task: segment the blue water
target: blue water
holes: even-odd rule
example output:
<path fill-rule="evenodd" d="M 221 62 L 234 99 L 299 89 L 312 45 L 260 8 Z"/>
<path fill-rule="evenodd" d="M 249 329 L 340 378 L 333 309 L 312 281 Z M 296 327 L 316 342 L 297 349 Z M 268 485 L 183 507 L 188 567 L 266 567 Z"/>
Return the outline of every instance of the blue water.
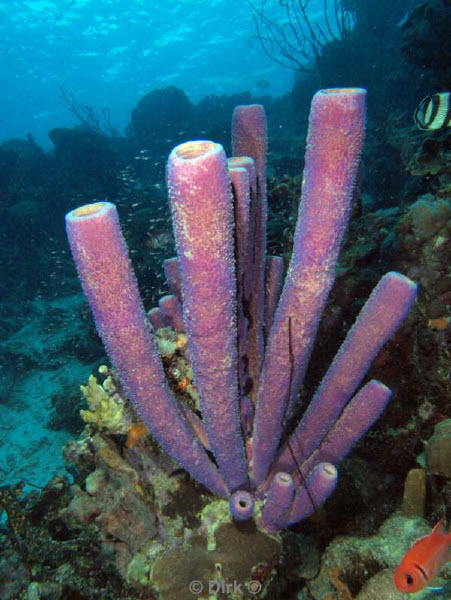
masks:
<path fill-rule="evenodd" d="M 178 0 L 158 1 L 136 0 L 13 0 L 0 3 L 0 63 L 2 86 L 0 101 L 0 140 L 12 137 L 23 137 L 30 131 L 38 143 L 48 146 L 47 131 L 52 127 L 74 124 L 74 119 L 58 103 L 60 86 L 74 93 L 80 102 L 92 104 L 98 111 L 107 107 L 116 126 L 123 130 L 128 121 L 129 113 L 139 98 L 152 89 L 173 85 L 182 88 L 194 102 L 208 94 L 228 94 L 245 91 L 259 92 L 256 81 L 263 80 L 269 83 L 268 93 L 275 95 L 288 91 L 292 82 L 292 73 L 280 67 L 265 56 L 259 44 L 249 41 L 255 32 L 250 9 L 243 0 Z M 312 11 L 319 0 L 312 4 Z"/>

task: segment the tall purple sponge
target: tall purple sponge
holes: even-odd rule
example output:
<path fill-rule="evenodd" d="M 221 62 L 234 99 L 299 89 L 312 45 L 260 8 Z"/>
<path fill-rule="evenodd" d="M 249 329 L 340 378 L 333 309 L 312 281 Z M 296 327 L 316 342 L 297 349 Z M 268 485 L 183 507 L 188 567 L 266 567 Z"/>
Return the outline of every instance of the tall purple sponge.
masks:
<path fill-rule="evenodd" d="M 144 314 L 114 206 L 102 202 L 82 207 L 67 215 L 67 229 L 75 261 L 99 331 L 126 392 L 162 447 L 197 479 L 219 495 L 228 495 L 231 514 L 236 520 L 250 519 L 257 504 L 260 527 L 273 532 L 303 519 L 327 498 L 338 480 L 335 466 L 384 411 L 392 391 L 379 381 L 371 380 L 355 393 L 377 352 L 400 325 L 416 297 L 416 285 L 401 274 L 389 273 L 381 279 L 346 338 L 306 412 L 286 443 L 279 447 L 281 435 L 294 404 L 308 364 L 321 313 L 334 280 L 337 259 L 351 210 L 364 131 L 366 90 L 353 88 L 322 90 L 312 100 L 302 198 L 289 269 L 280 295 L 283 266 L 281 258 L 267 259 L 269 266 L 266 287 L 262 287 L 266 213 L 265 178 L 266 126 L 262 106 L 240 107 L 234 112 L 233 148 L 255 157 L 257 178 L 252 158 L 232 158 L 228 164 L 247 170 L 231 169 L 235 185 L 233 198 L 223 147 L 209 141 L 194 141 L 176 147 L 170 155 L 167 176 L 178 258 L 166 261 L 165 269 L 170 287 L 177 298 L 162 299 L 160 308 L 149 313 L 153 323 L 176 326 L 187 333 L 189 358 L 200 399 L 201 417 L 178 402 L 168 388 L 148 320 Z M 266 309 L 266 349 L 262 337 L 263 305 Z M 207 451 L 214 454 L 218 468 L 210 461 Z"/>
<path fill-rule="evenodd" d="M 320 90 L 313 98 L 310 115 L 302 194 L 293 247 L 293 252 L 282 293 L 269 335 L 258 393 L 254 427 L 252 481 L 256 487 L 263 481 L 274 458 L 284 427 L 294 405 L 307 368 L 320 319 L 330 290 L 334 282 L 336 264 L 350 215 L 354 187 L 364 139 L 366 90 L 358 88 Z"/>
<path fill-rule="evenodd" d="M 97 329 L 126 393 L 144 422 L 164 449 L 197 479 L 212 491 L 220 495 L 226 495 L 226 486 L 219 472 L 209 459 L 205 451 L 180 413 L 177 401 L 170 392 L 161 362 L 140 297 L 135 276 L 132 269 L 125 241 L 122 235 L 115 206 L 107 201 L 80 206 L 66 215 L 66 229 L 72 253 L 83 288 L 93 313 Z"/>
<path fill-rule="evenodd" d="M 167 178 L 173 225 L 182 283 L 183 315 L 193 369 L 193 378 L 199 394 L 202 416 L 213 453 L 230 492 L 245 487 L 248 482 L 245 451 L 241 430 L 238 389 L 238 369 L 236 307 L 236 289 L 233 230 L 233 209 L 231 187 L 226 156 L 221 145 L 207 141 L 194 141 L 176 146 L 169 156 Z"/>
<path fill-rule="evenodd" d="M 241 157 L 246 156 L 254 159 L 256 176 L 256 192 L 251 210 L 252 228 L 250 235 L 250 249 L 252 253 L 252 274 L 250 300 L 250 311 L 252 315 L 249 330 L 249 376 L 253 384 L 250 394 L 254 401 L 256 397 L 257 387 L 264 351 L 263 327 L 264 323 L 264 282 L 266 242 L 267 205 L 266 182 L 267 126 L 264 107 L 260 104 L 240 105 L 234 109 L 232 120 L 232 155 Z"/>

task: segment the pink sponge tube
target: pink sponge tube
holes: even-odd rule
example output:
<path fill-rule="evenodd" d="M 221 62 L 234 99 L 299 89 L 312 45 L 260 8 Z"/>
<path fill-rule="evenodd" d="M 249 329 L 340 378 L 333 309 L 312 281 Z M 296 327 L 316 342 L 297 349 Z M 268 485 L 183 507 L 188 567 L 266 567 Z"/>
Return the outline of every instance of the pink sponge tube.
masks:
<path fill-rule="evenodd" d="M 226 487 L 219 472 L 209 459 L 204 449 L 180 413 L 177 401 L 171 393 L 167 384 L 163 368 L 140 297 L 135 276 L 132 269 L 125 241 L 122 235 L 115 206 L 107 202 L 99 202 L 77 208 L 66 215 L 66 228 L 72 253 L 83 288 L 93 313 L 97 329 L 126 393 L 144 422 L 162 447 L 188 471 L 209 489 L 221 495 L 226 495 Z"/>
<path fill-rule="evenodd" d="M 221 145 L 207 141 L 194 141 L 176 146 L 169 156 L 167 177 L 174 232 L 182 281 L 183 316 L 193 370 L 194 382 L 198 391 L 203 420 L 216 461 L 231 492 L 247 485 L 246 459 L 241 431 L 239 407 L 237 367 L 236 283 L 234 253 L 232 192 L 226 156 Z"/>
<path fill-rule="evenodd" d="M 364 138 L 366 90 L 358 88 L 320 90 L 312 100 L 307 141 L 302 195 L 293 246 L 293 252 L 283 289 L 268 339 L 260 383 L 254 424 L 252 480 L 256 487 L 263 481 L 274 458 L 286 422 L 293 408 L 307 368 L 320 319 L 330 290 L 334 282 L 336 264 L 351 210 L 353 193 Z"/>

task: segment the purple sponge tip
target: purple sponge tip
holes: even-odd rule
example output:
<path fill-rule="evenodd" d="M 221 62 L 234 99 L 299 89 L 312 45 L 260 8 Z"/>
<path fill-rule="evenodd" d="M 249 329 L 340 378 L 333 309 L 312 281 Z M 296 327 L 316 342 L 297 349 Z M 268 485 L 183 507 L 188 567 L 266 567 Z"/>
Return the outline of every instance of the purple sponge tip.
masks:
<path fill-rule="evenodd" d="M 244 521 L 249 519 L 253 515 L 254 509 L 254 500 L 253 495 L 246 491 L 238 491 L 233 493 L 230 499 L 229 504 L 231 515 L 238 521 Z"/>

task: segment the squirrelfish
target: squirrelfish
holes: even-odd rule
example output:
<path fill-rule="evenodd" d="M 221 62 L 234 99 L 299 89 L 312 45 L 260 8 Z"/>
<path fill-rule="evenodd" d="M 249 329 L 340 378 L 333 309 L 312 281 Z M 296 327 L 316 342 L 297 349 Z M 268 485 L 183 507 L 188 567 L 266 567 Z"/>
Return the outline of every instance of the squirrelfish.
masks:
<path fill-rule="evenodd" d="M 417 592 L 430 584 L 444 565 L 451 560 L 451 533 L 446 533 L 444 520 L 442 519 L 433 529 L 431 533 L 416 540 L 404 556 L 401 562 L 395 571 L 394 578 L 395 585 L 398 590 L 410 593 Z"/>

